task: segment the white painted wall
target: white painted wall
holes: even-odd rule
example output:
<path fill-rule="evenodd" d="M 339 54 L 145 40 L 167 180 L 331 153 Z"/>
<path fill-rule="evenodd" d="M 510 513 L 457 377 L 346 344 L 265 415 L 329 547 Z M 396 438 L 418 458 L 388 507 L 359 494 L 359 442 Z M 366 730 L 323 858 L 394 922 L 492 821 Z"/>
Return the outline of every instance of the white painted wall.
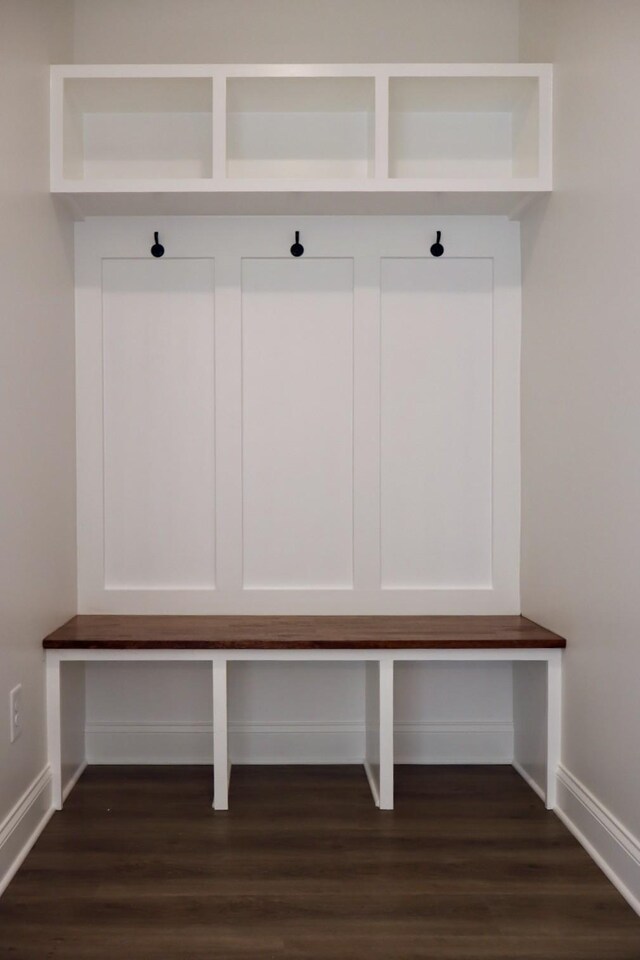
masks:
<path fill-rule="evenodd" d="M 632 0 L 604 3 L 593 0 L 525 0 L 521 8 L 522 59 L 555 63 L 555 194 L 530 209 L 523 221 L 523 505 L 522 586 L 523 613 L 567 636 L 563 749 L 564 778 L 559 800 L 593 845 L 611 863 L 618 856 L 618 874 L 640 903 L 640 714 L 638 708 L 640 668 L 640 592 L 640 406 L 638 362 L 640 355 L 640 272 L 638 268 L 638 233 L 640 221 L 640 128 L 638 106 L 640 79 L 640 5 Z M 617 854 L 611 835 L 623 837 Z"/>
<path fill-rule="evenodd" d="M 63 0 L 5 0 L 0 6 L 0 112 L 4 129 L 0 142 L 0 413 L 0 606 L 0 824 L 46 765 L 42 637 L 74 612 L 76 603 L 73 272 L 72 229 L 67 217 L 57 208 L 48 193 L 48 87 L 50 62 L 65 61 L 71 56 L 72 4 Z M 40 817 L 47 802 L 41 793 L 18 830 L 0 850 L 0 880 L 24 832 L 34 829 L 34 812 Z M 23 685 L 23 734 L 13 745 L 9 741 L 9 691 L 17 682 Z"/>
<path fill-rule="evenodd" d="M 76 0 L 75 61 L 79 63 L 300 62 L 394 62 L 518 61 L 518 0 L 355 0 L 166 0 Z"/>

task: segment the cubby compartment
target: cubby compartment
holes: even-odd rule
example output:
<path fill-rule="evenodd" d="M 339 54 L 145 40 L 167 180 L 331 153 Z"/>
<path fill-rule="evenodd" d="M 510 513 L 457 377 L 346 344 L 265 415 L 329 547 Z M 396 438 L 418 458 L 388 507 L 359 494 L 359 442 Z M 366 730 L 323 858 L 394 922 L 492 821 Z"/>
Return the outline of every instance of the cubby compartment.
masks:
<path fill-rule="evenodd" d="M 396 765 L 415 764 L 505 764 L 513 761 L 513 675 L 511 662 L 488 662 L 474 661 L 470 658 L 467 662 L 404 660 L 396 662 L 394 668 L 394 761 Z"/>
<path fill-rule="evenodd" d="M 64 179 L 91 182 L 114 180 L 198 179 L 211 177 L 212 172 L 212 80 L 208 77 L 65 77 L 63 91 L 63 124 L 62 169 Z"/>
<path fill-rule="evenodd" d="M 326 660 L 319 662 L 275 661 L 229 661 L 228 673 L 229 753 L 232 764 L 289 763 L 361 763 L 365 753 L 364 730 L 364 715 L 365 665 L 361 662 L 345 662 Z M 327 716 L 333 717 L 331 723 L 326 723 Z"/>
<path fill-rule="evenodd" d="M 389 174 L 391 178 L 459 180 L 509 180 L 535 178 L 541 175 L 539 159 L 540 97 L 539 76 L 424 76 L 420 77 L 391 77 L 389 92 Z"/>
<path fill-rule="evenodd" d="M 227 149 L 226 170 L 228 178 L 302 178 L 312 180 L 364 178 L 374 176 L 374 77 L 234 77 L 227 80 Z"/>

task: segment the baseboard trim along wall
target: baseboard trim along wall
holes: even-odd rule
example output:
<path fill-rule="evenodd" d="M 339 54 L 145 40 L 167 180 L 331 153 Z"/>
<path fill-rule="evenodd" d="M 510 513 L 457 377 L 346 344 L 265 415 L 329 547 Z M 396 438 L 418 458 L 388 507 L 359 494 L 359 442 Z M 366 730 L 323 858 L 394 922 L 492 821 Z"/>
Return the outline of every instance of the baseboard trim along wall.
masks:
<path fill-rule="evenodd" d="M 0 895 L 2 894 L 19 868 L 53 813 L 51 798 L 51 772 L 48 763 L 19 799 L 0 825 Z"/>
<path fill-rule="evenodd" d="M 296 723 L 230 723 L 230 759 L 237 764 L 306 764 L 361 763 L 364 755 L 364 723 Z M 89 722 L 86 728 L 86 747 L 88 762 L 94 764 L 138 763 L 143 764 L 205 764 L 211 762 L 212 738 L 211 724 Z M 507 722 L 455 723 L 396 724 L 395 741 L 396 762 L 401 763 L 459 763 L 494 764 L 511 763 L 513 755 L 513 725 Z"/>
<path fill-rule="evenodd" d="M 0 897 L 6 889 L 55 811 L 52 804 L 52 779 L 50 766 L 47 764 L 0 824 Z M 65 800 L 86 768 L 87 764 L 84 760 L 73 773 L 64 786 L 63 795 Z"/>
<path fill-rule="evenodd" d="M 395 762 L 401 764 L 423 763 L 436 764 L 508 764 L 512 762 L 514 746 L 514 731 L 512 722 L 489 721 L 485 722 L 424 722 L 412 724 L 395 724 L 394 753 Z"/>
<path fill-rule="evenodd" d="M 634 910 L 640 915 L 640 840 L 631 834 L 617 819 L 571 772 L 561 765 L 558 774 L 558 807 L 555 812 Z"/>

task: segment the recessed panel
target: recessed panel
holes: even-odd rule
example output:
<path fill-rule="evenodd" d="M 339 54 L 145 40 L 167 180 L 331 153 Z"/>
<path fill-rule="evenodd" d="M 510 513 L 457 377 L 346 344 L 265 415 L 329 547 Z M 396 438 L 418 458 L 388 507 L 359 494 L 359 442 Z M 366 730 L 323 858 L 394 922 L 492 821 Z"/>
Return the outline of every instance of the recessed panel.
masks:
<path fill-rule="evenodd" d="M 384 588 L 476 588 L 491 586 L 492 316 L 492 261 L 483 259 L 398 259 L 383 259 L 381 269 L 381 515 L 382 579 Z"/>
<path fill-rule="evenodd" d="M 104 551 L 106 587 L 116 589 L 195 589 L 215 587 L 214 368 L 214 276 L 212 260 L 115 260 L 103 261 L 104 435 Z"/>
<path fill-rule="evenodd" d="M 350 259 L 252 259 L 243 261 L 242 279 L 243 419 L 243 542 L 244 586 L 255 588 L 351 588 L 353 580 L 353 267 Z"/>

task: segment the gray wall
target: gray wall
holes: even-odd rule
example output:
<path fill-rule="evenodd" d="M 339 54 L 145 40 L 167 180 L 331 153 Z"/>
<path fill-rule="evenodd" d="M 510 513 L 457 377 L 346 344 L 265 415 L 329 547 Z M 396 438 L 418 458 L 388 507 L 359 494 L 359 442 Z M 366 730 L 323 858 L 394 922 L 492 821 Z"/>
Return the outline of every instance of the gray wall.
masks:
<path fill-rule="evenodd" d="M 320 0 L 130 0 L 76 0 L 75 60 L 80 63 L 175 62 L 350 62 L 509 61 L 518 59 L 518 0 Z"/>
<path fill-rule="evenodd" d="M 640 4 L 631 0 L 603 3 L 596 0 L 524 0 L 521 13 L 522 59 L 555 62 L 555 190 L 549 201 L 533 206 L 523 222 L 523 503 L 522 592 L 524 613 L 567 635 L 569 645 L 566 657 L 563 764 L 636 838 L 640 833 L 639 713 L 640 643 L 640 376 L 640 283 L 638 229 L 640 221 L 640 113 L 637 105 L 640 82 Z"/>
<path fill-rule="evenodd" d="M 48 192 L 48 103 L 49 63 L 66 61 L 72 56 L 72 4 L 66 0 L 2 0 L 0 7 L 0 114 L 3 126 L 0 149 L 0 545 L 0 822 L 46 765 L 42 636 L 76 612 L 74 343 L 72 227 L 67 217 L 55 206 Z M 9 744 L 9 690 L 20 682 L 23 687 L 23 736 Z"/>

